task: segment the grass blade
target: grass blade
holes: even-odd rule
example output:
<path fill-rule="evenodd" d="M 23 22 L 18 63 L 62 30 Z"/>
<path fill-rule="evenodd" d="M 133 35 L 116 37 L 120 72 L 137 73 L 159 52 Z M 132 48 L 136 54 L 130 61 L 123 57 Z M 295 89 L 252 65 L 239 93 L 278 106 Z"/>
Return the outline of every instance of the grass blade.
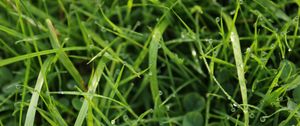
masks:
<path fill-rule="evenodd" d="M 44 63 L 40 71 L 35 87 L 34 91 L 33 91 L 29 106 L 26 116 L 25 122 L 25 126 L 33 126 L 35 117 L 36 109 L 39 97 L 39 95 L 41 91 L 41 89 L 43 85 L 45 77 L 47 73 L 47 69 L 51 66 L 51 63 L 53 58 L 48 58 Z"/>
<path fill-rule="evenodd" d="M 28 59 L 33 58 L 39 56 L 46 55 L 54 53 L 59 53 L 57 52 L 61 50 L 59 49 L 52 49 L 50 50 L 46 50 L 38 52 L 31 53 L 29 54 L 21 55 L 14 57 L 6 59 L 0 60 L 0 67 L 11 64 L 17 62 Z M 70 47 L 68 48 L 63 48 L 63 51 L 81 50 L 85 50 L 88 48 L 86 47 Z"/>
<path fill-rule="evenodd" d="M 245 74 L 243 61 L 242 56 L 242 55 L 239 38 L 235 25 L 234 25 L 238 10 L 240 6 L 238 2 L 238 6 L 235 13 L 235 17 L 233 21 L 229 16 L 224 13 L 222 15 L 225 21 L 230 32 L 230 37 L 232 44 L 233 49 L 234 57 L 236 64 L 236 66 L 238 77 L 240 88 L 241 93 L 242 97 L 243 104 L 244 120 L 244 125 L 247 126 L 249 125 L 249 118 L 248 105 L 247 90 L 245 77 L 244 72 Z"/>
<path fill-rule="evenodd" d="M 51 44 L 54 49 L 60 49 L 58 53 L 59 57 L 59 60 L 69 72 L 77 83 L 81 89 L 85 89 L 84 82 L 84 81 L 78 71 L 75 67 L 72 62 L 68 57 L 66 53 L 63 51 L 58 39 L 56 31 L 50 20 L 51 19 L 46 19 L 46 22 L 49 30 L 50 36 Z"/>
<path fill-rule="evenodd" d="M 155 105 L 155 109 L 156 107 L 157 105 L 161 104 L 161 101 L 159 93 L 159 88 L 157 76 L 157 65 L 158 53 L 158 49 L 160 42 L 162 38 L 162 35 L 164 31 L 169 24 L 170 23 L 166 20 L 168 19 L 161 18 L 164 19 L 158 24 L 157 25 L 153 31 L 152 36 L 152 40 L 150 41 L 149 54 L 149 66 L 150 84 L 151 92 L 153 101 Z M 159 109 L 158 109 L 153 110 L 157 113 L 156 114 L 160 115 L 163 113 L 159 112 Z"/>
<path fill-rule="evenodd" d="M 99 81 L 100 80 L 105 66 L 106 60 L 105 58 L 101 58 L 98 64 L 94 74 L 93 73 L 93 77 L 90 79 L 88 93 L 93 94 L 95 93 L 95 91 L 97 88 Z M 93 97 L 92 95 L 88 96 L 87 96 L 84 101 L 79 113 L 77 117 L 76 121 L 74 125 L 77 126 L 81 126 L 86 116 L 88 109 L 90 105 L 89 106 L 89 101 L 90 103 Z"/>

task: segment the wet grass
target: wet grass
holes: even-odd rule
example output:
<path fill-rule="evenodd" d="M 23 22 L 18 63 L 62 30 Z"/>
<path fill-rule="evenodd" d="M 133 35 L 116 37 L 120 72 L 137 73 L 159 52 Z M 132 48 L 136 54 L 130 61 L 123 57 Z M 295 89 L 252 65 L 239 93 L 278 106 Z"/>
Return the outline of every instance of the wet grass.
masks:
<path fill-rule="evenodd" d="M 299 10 L 300 2 L 287 0 L 258 0 L 250 1 L 246 0 L 228 1 L 217 0 L 213 1 L 189 0 L 133 0 L 123 1 L 119 0 L 103 1 L 42 0 L 38 1 L 2 0 L 0 4 L 0 72 L 0 125 L 77 125 L 94 125 L 149 126 L 164 125 L 173 126 L 180 125 L 187 126 L 272 125 L 297 125 L 300 119 L 300 104 L 299 45 Z"/>

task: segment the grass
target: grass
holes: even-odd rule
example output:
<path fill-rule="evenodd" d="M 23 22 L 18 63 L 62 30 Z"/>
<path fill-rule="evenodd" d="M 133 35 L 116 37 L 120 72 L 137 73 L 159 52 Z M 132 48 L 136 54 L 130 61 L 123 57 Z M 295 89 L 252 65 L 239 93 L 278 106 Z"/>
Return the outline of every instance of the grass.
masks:
<path fill-rule="evenodd" d="M 296 0 L 227 0 L 204 1 L 198 0 L 131 0 L 125 1 L 117 0 L 107 1 L 101 0 L 87 1 L 57 0 L 24 1 L 19 0 L 1 0 L 0 8 L 0 125 L 24 125 L 28 126 L 39 125 L 74 125 L 78 126 L 87 125 L 153 126 L 159 125 L 174 126 L 180 125 L 187 126 L 223 126 L 240 125 L 244 126 L 267 125 L 298 125 L 300 118 L 300 105 L 299 44 L 299 30 L 300 2 Z"/>

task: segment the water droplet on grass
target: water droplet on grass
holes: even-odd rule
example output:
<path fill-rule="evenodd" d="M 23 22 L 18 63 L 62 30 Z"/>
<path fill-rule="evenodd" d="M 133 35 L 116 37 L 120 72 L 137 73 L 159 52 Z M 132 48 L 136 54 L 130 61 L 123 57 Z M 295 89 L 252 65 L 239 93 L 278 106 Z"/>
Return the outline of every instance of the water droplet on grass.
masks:
<path fill-rule="evenodd" d="M 181 32 L 181 38 L 184 38 L 182 39 L 186 38 L 186 36 L 184 32 Z"/>
<path fill-rule="evenodd" d="M 230 12 L 230 15 L 234 15 L 235 14 L 235 10 L 234 10 Z"/>
<path fill-rule="evenodd" d="M 160 49 L 162 47 L 161 44 L 158 44 L 158 49 Z"/>
<path fill-rule="evenodd" d="M 231 112 L 235 112 L 237 110 L 235 108 L 231 108 Z"/>
<path fill-rule="evenodd" d="M 208 42 L 211 44 L 213 44 L 213 40 L 212 39 L 208 39 Z"/>
<path fill-rule="evenodd" d="M 22 85 L 17 84 L 15 85 L 16 89 L 21 89 Z"/>
<path fill-rule="evenodd" d="M 136 23 L 136 26 L 140 26 L 141 24 L 140 20 L 139 22 L 138 20 Z"/>
<path fill-rule="evenodd" d="M 176 94 L 172 94 L 171 96 L 175 98 L 176 96 Z"/>
<path fill-rule="evenodd" d="M 225 118 L 228 120 L 231 118 L 227 117 Z"/>
<path fill-rule="evenodd" d="M 239 0 L 239 3 L 242 4 L 245 2 L 243 0 Z"/>
<path fill-rule="evenodd" d="M 266 120 L 267 119 L 263 116 L 261 117 L 260 118 L 260 122 L 265 122 Z"/>
<path fill-rule="evenodd" d="M 88 38 L 92 38 L 92 35 L 90 34 L 87 35 Z"/>
<path fill-rule="evenodd" d="M 159 94 L 160 96 L 164 94 L 163 93 L 162 91 L 159 91 Z"/>
<path fill-rule="evenodd" d="M 239 105 L 235 103 L 234 104 L 233 102 L 233 106 L 236 107 Z"/>
<path fill-rule="evenodd" d="M 299 17 L 300 16 L 296 16 L 293 20 L 293 23 L 296 24 L 298 23 Z"/>
<path fill-rule="evenodd" d="M 166 105 L 167 112 L 168 111 L 170 111 L 170 105 Z"/>
<path fill-rule="evenodd" d="M 123 120 L 126 121 L 129 119 L 128 115 L 124 114 L 126 115 L 123 115 Z"/>
<path fill-rule="evenodd" d="M 111 124 L 114 125 L 115 124 L 115 120 L 111 120 Z"/>
<path fill-rule="evenodd" d="M 255 117 L 254 113 L 251 112 L 249 116 L 250 118 L 254 118 Z"/>
<path fill-rule="evenodd" d="M 194 56 L 198 55 L 197 54 L 195 50 L 192 50 L 192 55 Z"/>
<path fill-rule="evenodd" d="M 101 30 L 102 32 L 106 32 L 105 26 L 104 28 L 102 25 Z"/>
<path fill-rule="evenodd" d="M 220 23 L 220 17 L 216 17 L 215 21 L 218 23 L 219 21 Z"/>
<path fill-rule="evenodd" d="M 290 52 L 293 50 L 290 48 L 287 50 Z"/>
<path fill-rule="evenodd" d="M 83 103 L 84 99 L 83 96 L 82 98 L 81 96 L 80 101 L 82 101 Z"/>
<path fill-rule="evenodd" d="M 246 52 L 251 52 L 251 48 L 248 47 L 246 50 Z"/>

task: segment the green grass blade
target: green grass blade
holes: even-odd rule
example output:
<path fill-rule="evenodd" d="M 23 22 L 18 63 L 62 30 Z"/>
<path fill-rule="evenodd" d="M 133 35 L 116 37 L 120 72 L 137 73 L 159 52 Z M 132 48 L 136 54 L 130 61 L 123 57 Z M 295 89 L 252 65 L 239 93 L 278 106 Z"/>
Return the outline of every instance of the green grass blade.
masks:
<path fill-rule="evenodd" d="M 93 73 L 93 77 L 90 79 L 88 93 L 93 94 L 94 94 L 96 89 L 97 89 L 99 82 L 103 73 L 104 68 L 105 66 L 106 60 L 105 58 L 101 58 L 98 64 L 94 74 Z M 94 96 L 87 96 L 84 101 L 79 113 L 77 117 L 76 121 L 74 125 L 77 126 L 81 126 L 86 116 L 89 106 L 89 102 L 91 102 L 91 101 L 93 97 Z"/>
<path fill-rule="evenodd" d="M 75 67 L 72 62 L 68 57 L 66 53 L 64 52 L 63 51 L 58 39 L 56 31 L 50 20 L 51 19 L 46 19 L 46 22 L 49 30 L 50 36 L 51 44 L 54 49 L 60 49 L 58 53 L 60 62 L 61 62 L 73 77 L 74 79 L 77 83 L 81 89 L 85 89 L 84 82 L 84 81 L 78 71 Z"/>
<path fill-rule="evenodd" d="M 24 125 L 27 126 L 33 126 L 35 117 L 36 109 L 39 97 L 39 95 L 41 91 L 42 85 L 43 87 L 44 79 L 46 78 L 44 78 L 47 74 L 47 70 L 51 65 L 51 63 L 53 58 L 48 58 L 44 63 L 40 71 L 35 87 L 33 92 L 32 95 L 29 106 L 26 116 L 25 123 Z"/>
<path fill-rule="evenodd" d="M 49 50 L 46 50 L 38 52 L 31 53 L 29 54 L 21 55 L 14 57 L 6 59 L 0 60 L 0 67 L 11 64 L 17 62 L 27 59 L 33 58 L 39 56 L 46 55 L 54 53 L 57 53 L 61 50 L 59 49 L 53 49 Z M 67 48 L 63 48 L 63 51 L 68 51 L 81 50 L 85 50 L 89 48 L 86 47 L 71 47 Z"/>
<path fill-rule="evenodd" d="M 151 92 L 153 101 L 155 105 L 155 108 L 156 108 L 157 105 L 161 104 L 161 99 L 159 93 L 159 88 L 157 76 L 157 69 L 158 51 L 160 42 L 162 38 L 162 35 L 164 31 L 169 24 L 169 23 L 166 18 L 161 18 L 164 20 L 158 24 L 157 25 L 153 31 L 149 49 L 149 66 L 150 84 Z M 161 115 L 162 113 L 155 109 L 155 110 L 153 111 L 158 112 L 157 114 Z"/>
<path fill-rule="evenodd" d="M 241 50 L 239 37 L 235 26 L 234 24 L 235 22 L 235 18 L 234 21 L 226 14 L 224 12 L 222 15 L 226 23 L 229 30 L 230 37 L 232 44 L 233 51 L 234 57 L 236 64 L 236 66 L 238 77 L 240 88 L 241 93 L 242 97 L 243 104 L 244 120 L 244 125 L 247 126 L 249 125 L 249 120 L 248 103 L 247 90 L 245 77 L 245 73 Z M 236 10 L 240 9 L 239 8 L 239 3 L 238 6 Z M 237 12 L 237 11 L 236 11 L 235 16 L 236 18 Z"/>

